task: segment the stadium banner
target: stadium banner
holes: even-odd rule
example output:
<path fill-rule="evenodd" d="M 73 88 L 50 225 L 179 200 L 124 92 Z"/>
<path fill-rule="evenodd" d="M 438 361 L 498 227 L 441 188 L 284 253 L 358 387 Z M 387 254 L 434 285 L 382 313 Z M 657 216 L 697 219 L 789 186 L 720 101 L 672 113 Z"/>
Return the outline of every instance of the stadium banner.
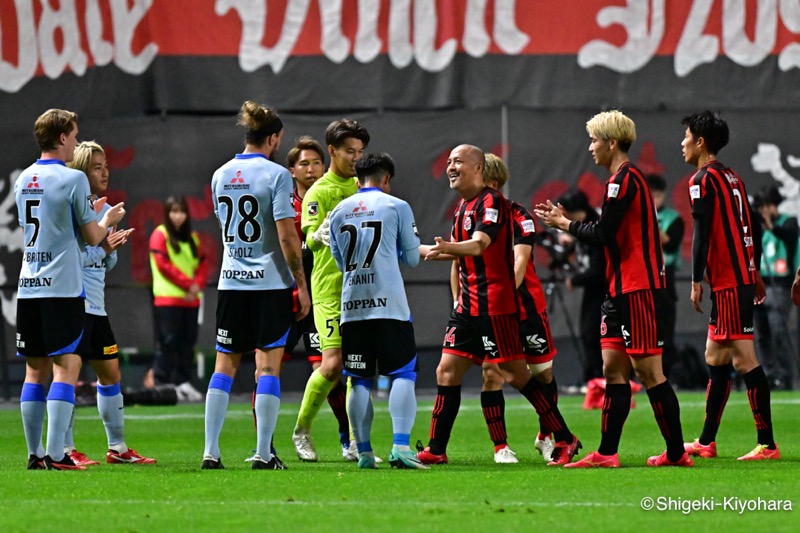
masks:
<path fill-rule="evenodd" d="M 798 109 L 800 78 L 800 5 L 794 0 L 487 0 L 77 0 L 0 0 L 0 113 L 6 121 L 31 116 L 31 103 L 45 102 L 97 116 L 143 112 L 211 112 L 237 109 L 243 99 L 256 97 L 286 112 L 346 109 L 437 109 L 507 105 L 534 108 L 594 108 L 602 104 L 637 109 L 679 108 L 688 102 L 721 108 Z"/>

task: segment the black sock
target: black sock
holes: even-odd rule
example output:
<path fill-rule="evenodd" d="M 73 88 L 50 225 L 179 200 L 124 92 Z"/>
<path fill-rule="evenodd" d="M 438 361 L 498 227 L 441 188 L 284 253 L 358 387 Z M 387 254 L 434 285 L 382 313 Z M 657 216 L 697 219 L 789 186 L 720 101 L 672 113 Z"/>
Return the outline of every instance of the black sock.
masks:
<path fill-rule="evenodd" d="M 624 424 L 630 412 L 632 394 L 630 385 L 626 383 L 624 384 L 611 384 L 606 386 L 604 402 L 602 412 L 602 424 L 601 428 L 602 434 L 600 446 L 597 452 L 603 455 L 613 455 L 618 453 L 618 448 Z"/>
<path fill-rule="evenodd" d="M 685 454 L 680 416 L 680 409 L 677 397 L 669 382 L 665 382 L 647 390 L 648 395 L 656 420 L 667 445 L 667 459 L 671 462 L 676 462 Z"/>
<path fill-rule="evenodd" d="M 706 411 L 703 429 L 698 442 L 703 445 L 708 445 L 716 440 L 716 437 L 723 413 L 730 394 L 731 382 L 731 377 L 733 369 L 732 364 L 728 364 L 716 366 L 708 365 L 709 376 L 709 380 L 706 393 Z"/>
<path fill-rule="evenodd" d="M 558 391 L 557 384 L 554 377 L 551 382 L 546 384 L 542 384 L 543 391 L 545 392 L 550 399 L 553 405 L 557 405 L 558 399 Z M 544 419 L 540 417 L 540 432 L 544 435 L 548 435 L 552 431 L 546 423 Z"/>
<path fill-rule="evenodd" d="M 439 385 L 431 419 L 429 447 L 432 454 L 440 455 L 445 453 L 451 432 L 453 426 L 460 407 L 461 399 L 461 385 L 453 386 L 443 386 Z"/>
<path fill-rule="evenodd" d="M 557 404 L 553 403 L 553 398 L 546 390 L 543 385 L 538 382 L 535 377 L 531 377 L 527 384 L 519 391 L 533 406 L 540 419 L 544 421 L 544 425 L 548 430 L 553 432 L 556 442 L 565 442 L 570 445 L 573 442 L 574 438 L 567 426 L 558 408 Z"/>
<path fill-rule="evenodd" d="M 349 422 L 346 407 L 346 396 L 347 388 L 339 379 L 328 395 L 327 400 L 336 418 L 337 418 L 342 444 L 345 444 L 345 438 L 349 444 Z"/>
<path fill-rule="evenodd" d="M 743 376 L 747 391 L 748 398 L 754 418 L 758 435 L 758 444 L 762 444 L 766 445 L 771 449 L 775 449 L 771 418 L 770 394 L 769 383 L 762 367 L 758 366 Z"/>
<path fill-rule="evenodd" d="M 507 444 L 507 435 L 504 415 L 505 405 L 504 396 L 501 389 L 496 391 L 481 391 L 481 404 L 483 413 L 491 439 L 496 447 Z"/>

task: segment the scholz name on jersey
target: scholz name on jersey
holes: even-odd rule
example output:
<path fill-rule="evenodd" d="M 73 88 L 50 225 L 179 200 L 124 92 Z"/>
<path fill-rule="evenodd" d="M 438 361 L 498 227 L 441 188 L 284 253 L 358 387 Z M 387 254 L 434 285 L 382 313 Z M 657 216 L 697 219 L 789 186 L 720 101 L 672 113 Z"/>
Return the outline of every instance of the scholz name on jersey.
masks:
<path fill-rule="evenodd" d="M 253 258 L 253 247 L 232 247 L 227 249 L 228 257 L 235 258 Z"/>
<path fill-rule="evenodd" d="M 366 284 L 370 284 L 374 283 L 375 273 L 368 273 L 364 274 L 356 274 L 348 277 L 347 285 L 350 286 L 361 285 Z"/>
<path fill-rule="evenodd" d="M 19 288 L 42 287 L 52 287 L 52 278 L 46 277 L 42 278 L 20 278 L 19 283 Z"/>
<path fill-rule="evenodd" d="M 244 280 L 257 279 L 264 279 L 264 269 L 260 270 L 251 271 L 233 270 L 222 270 L 221 275 L 224 279 Z"/>
<path fill-rule="evenodd" d="M 349 311 L 363 309 L 387 307 L 388 298 L 372 298 L 370 299 L 362 299 L 347 301 L 342 303 L 342 308 Z"/>

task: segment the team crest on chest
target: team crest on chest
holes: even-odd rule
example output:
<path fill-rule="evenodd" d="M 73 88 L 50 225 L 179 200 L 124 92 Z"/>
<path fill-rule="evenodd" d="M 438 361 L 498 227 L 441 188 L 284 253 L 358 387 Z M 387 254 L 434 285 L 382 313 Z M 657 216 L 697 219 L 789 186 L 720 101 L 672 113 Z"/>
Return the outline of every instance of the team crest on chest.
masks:
<path fill-rule="evenodd" d="M 467 216 L 466 218 L 465 216 L 463 223 L 463 227 L 465 231 L 468 231 L 472 229 L 472 221 L 471 217 Z"/>

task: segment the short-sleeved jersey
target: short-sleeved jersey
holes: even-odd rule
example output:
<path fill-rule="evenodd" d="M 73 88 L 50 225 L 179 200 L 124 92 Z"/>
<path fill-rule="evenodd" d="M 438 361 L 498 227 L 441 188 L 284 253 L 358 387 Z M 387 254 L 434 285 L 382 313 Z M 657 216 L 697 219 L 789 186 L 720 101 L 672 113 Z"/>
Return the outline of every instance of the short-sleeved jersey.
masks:
<path fill-rule="evenodd" d="M 520 321 L 524 322 L 530 317 L 539 317 L 542 311 L 546 310 L 547 304 L 541 282 L 536 272 L 534 264 L 534 255 L 532 251 L 526 266 L 524 279 L 517 289 L 520 300 Z M 536 230 L 534 220 L 530 212 L 520 204 L 509 200 L 509 205 L 511 209 L 513 224 L 513 245 L 530 245 L 533 249 L 536 239 Z"/>
<path fill-rule="evenodd" d="M 106 316 L 104 297 L 105 278 L 106 272 L 114 268 L 117 262 L 117 255 L 116 250 L 107 255 L 102 246 L 86 246 L 81 254 L 83 282 L 85 291 L 85 309 L 86 313 L 99 316 Z M 96 216 L 97 222 L 101 221 L 104 214 L 111 208 L 107 205 L 103 205 L 102 209 Z"/>
<path fill-rule="evenodd" d="M 666 288 L 662 250 L 656 210 L 650 190 L 640 170 L 629 162 L 624 162 L 605 184 L 605 195 L 599 220 L 591 223 L 572 221 L 568 230 L 580 240 L 592 244 L 604 246 L 606 261 L 606 279 L 608 283 L 608 293 L 612 297 L 640 290 Z"/>
<path fill-rule="evenodd" d="M 497 191 L 486 187 L 475 197 L 469 200 L 461 200 L 456 209 L 451 236 L 453 242 L 470 241 L 475 231 L 480 231 L 490 236 L 491 242 L 480 256 L 458 258 L 459 297 L 456 313 L 474 316 L 489 316 L 518 313 L 518 303 L 515 282 L 512 239 L 513 235 L 511 215 L 507 200 Z"/>
<path fill-rule="evenodd" d="M 706 217 L 708 224 L 708 248 L 706 270 L 707 280 L 712 291 L 756 283 L 756 267 L 754 258 L 753 223 L 751 216 L 751 208 L 743 181 L 735 172 L 718 161 L 714 160 L 706 164 L 691 177 L 689 183 L 689 192 L 693 215 Z"/>
<path fill-rule="evenodd" d="M 288 171 L 260 154 L 237 154 L 233 159 L 222 166 L 213 174 L 212 187 L 214 210 L 222 228 L 223 258 L 218 286 L 219 290 L 272 290 L 289 288 L 294 285 L 293 277 L 287 265 L 280 246 L 275 221 L 295 218 L 292 202 L 292 179 Z"/>
<path fill-rule="evenodd" d="M 94 220 L 96 215 L 91 203 L 91 196 L 88 179 L 82 171 L 68 168 L 61 160 L 40 160 L 21 172 L 15 183 L 14 188 L 19 224 L 24 228 L 24 249 L 18 287 L 18 298 L 60 298 L 77 297 L 83 295 L 81 250 L 84 244 L 79 227 Z"/>
<path fill-rule="evenodd" d="M 315 300 L 340 300 L 342 290 L 342 274 L 337 267 L 328 247 L 315 243 L 311 236 L 340 202 L 356 193 L 358 189 L 357 178 L 342 178 L 328 171 L 310 187 L 303 199 L 302 220 L 302 231 L 306 236 L 306 242 L 308 246 L 314 253 L 314 266 L 311 276 L 311 287 Z"/>
<path fill-rule="evenodd" d="M 363 320 L 389 319 L 411 321 L 410 311 L 398 262 L 414 267 L 418 264 L 420 242 L 411 208 L 406 202 L 383 192 L 378 188 L 363 188 L 355 195 L 342 201 L 332 212 L 330 227 L 332 257 L 343 274 L 343 286 L 341 298 L 341 323 Z"/>

